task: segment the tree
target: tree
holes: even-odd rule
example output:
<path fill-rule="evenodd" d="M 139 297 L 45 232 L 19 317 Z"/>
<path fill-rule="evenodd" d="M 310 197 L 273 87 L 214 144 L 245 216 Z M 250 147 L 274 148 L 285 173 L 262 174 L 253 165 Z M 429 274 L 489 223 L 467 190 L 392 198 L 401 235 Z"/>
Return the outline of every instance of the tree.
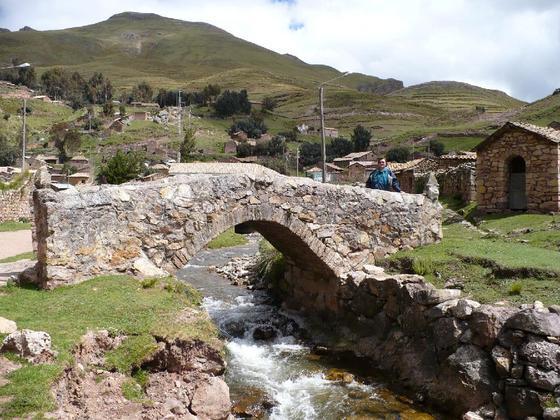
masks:
<path fill-rule="evenodd" d="M 231 135 L 239 131 L 245 132 L 249 138 L 259 139 L 259 138 L 268 131 L 268 129 L 263 120 L 253 115 L 249 118 L 242 120 L 238 121 L 231 126 L 228 132 Z"/>
<path fill-rule="evenodd" d="M 112 99 L 112 85 L 109 79 L 104 77 L 102 73 L 95 72 L 86 84 L 85 87 L 85 95 L 88 101 L 93 104 L 102 103 L 106 102 Z"/>
<path fill-rule="evenodd" d="M 352 153 L 354 146 L 352 142 L 342 137 L 338 137 L 333 140 L 327 148 L 327 155 L 329 161 L 335 158 L 344 156 L 350 153 Z"/>
<path fill-rule="evenodd" d="M 122 117 L 126 116 L 126 109 L 125 105 L 121 104 L 119 107 L 119 113 L 120 117 Z"/>
<path fill-rule="evenodd" d="M 57 123 L 52 126 L 50 130 L 50 137 L 58 151 L 59 162 L 64 163 L 68 160 L 68 156 L 78 150 L 81 144 L 81 137 L 77 130 L 71 129 L 67 123 Z"/>
<path fill-rule="evenodd" d="M 111 158 L 104 164 L 101 167 L 98 174 L 98 179 L 100 183 L 121 184 L 137 178 L 142 172 L 143 168 L 142 168 L 144 157 L 142 154 L 134 152 L 125 153 L 119 149 L 114 157 Z"/>
<path fill-rule="evenodd" d="M 251 105 L 248 99 L 248 95 L 246 90 L 242 90 L 239 92 L 226 90 L 221 94 L 213 105 L 217 116 L 222 118 L 234 115 L 235 114 L 249 114 L 251 110 Z"/>
<path fill-rule="evenodd" d="M 70 74 L 60 67 L 56 67 L 46 71 L 41 77 L 41 84 L 44 92 L 50 97 L 55 99 L 61 99 L 66 98 L 70 90 L 71 78 Z"/>
<path fill-rule="evenodd" d="M 301 144 L 300 153 L 300 163 L 304 166 L 312 165 L 320 161 L 321 157 L 321 145 L 318 143 L 305 142 Z"/>
<path fill-rule="evenodd" d="M 209 101 L 213 103 L 221 92 L 221 89 L 219 85 L 208 84 L 208 85 L 203 88 L 202 94 L 204 98 L 204 102 L 205 104 Z"/>
<path fill-rule="evenodd" d="M 299 130 L 295 127 L 290 131 L 283 131 L 278 133 L 278 135 L 283 136 L 287 142 L 296 142 L 300 139 L 298 139 Z"/>
<path fill-rule="evenodd" d="M 355 152 L 360 152 L 365 151 L 369 148 L 370 140 L 372 136 L 369 130 L 368 130 L 361 125 L 358 125 L 354 130 L 351 137 Z"/>
<path fill-rule="evenodd" d="M 27 86 L 31 88 L 35 87 L 36 83 L 36 75 L 34 67 L 15 67 L 23 63 L 20 59 L 14 57 L 11 61 L 14 68 L 7 69 L 0 71 L 0 80 L 6 80 L 14 84 L 23 85 Z"/>
<path fill-rule="evenodd" d="M 268 111 L 273 111 L 276 107 L 278 103 L 274 98 L 270 97 L 264 97 L 262 103 L 262 109 Z"/>
<path fill-rule="evenodd" d="M 114 106 L 112 102 L 110 101 L 103 103 L 102 111 L 103 115 L 107 116 L 107 117 L 115 115 L 114 114 Z"/>
<path fill-rule="evenodd" d="M 185 135 L 180 147 L 180 152 L 181 162 L 185 163 L 189 161 L 190 156 L 195 149 L 196 145 L 195 135 L 196 131 L 194 128 L 187 128 L 185 131 Z"/>
<path fill-rule="evenodd" d="M 444 154 L 445 146 L 443 143 L 435 139 L 431 139 L 429 143 L 429 149 L 434 155 L 439 157 L 440 156 Z"/>
<path fill-rule="evenodd" d="M 153 95 L 153 90 L 151 86 L 147 82 L 143 81 L 136 86 L 132 90 L 132 100 L 140 102 L 151 102 Z"/>
<path fill-rule="evenodd" d="M 400 146 L 392 148 L 387 152 L 386 157 L 388 161 L 397 162 L 403 163 L 409 160 L 410 156 L 410 151 L 407 147 L 403 146 Z"/>
<path fill-rule="evenodd" d="M 9 166 L 14 165 L 19 154 L 18 148 L 10 143 L 6 135 L 0 133 L 0 166 Z"/>

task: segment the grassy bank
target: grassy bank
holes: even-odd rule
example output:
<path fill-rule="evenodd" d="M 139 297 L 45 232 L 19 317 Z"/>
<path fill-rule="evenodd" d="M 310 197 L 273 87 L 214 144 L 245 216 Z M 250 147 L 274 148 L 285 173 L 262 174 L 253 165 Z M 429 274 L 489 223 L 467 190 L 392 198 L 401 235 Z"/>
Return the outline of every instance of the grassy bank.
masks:
<path fill-rule="evenodd" d="M 487 216 L 481 222 L 478 229 L 470 229 L 460 224 L 447 225 L 443 227 L 444 239 L 439 243 L 422 247 L 409 251 L 398 252 L 389 259 L 390 266 L 423 275 L 436 286 L 441 287 L 449 280 L 463 284 L 465 294 L 481 302 L 488 303 L 499 301 L 507 301 L 511 303 L 531 303 L 537 299 L 547 304 L 560 304 L 560 224 L 553 216 L 521 214 L 516 215 Z"/>
<path fill-rule="evenodd" d="M 55 407 L 49 390 L 52 384 L 72 360 L 71 351 L 86 331 L 103 329 L 135 337 L 126 341 L 122 350 L 111 355 L 107 367 L 125 371 L 144 357 L 152 350 L 153 335 L 188 338 L 198 338 L 218 347 L 217 331 L 202 311 L 199 317 L 193 317 L 188 323 L 178 321 L 182 309 L 200 306 L 201 296 L 192 288 L 171 278 L 140 282 L 136 279 L 124 276 L 103 276 L 77 285 L 59 288 L 52 291 L 42 291 L 29 288 L 12 286 L 0 289 L 0 315 L 16 321 L 20 329 L 24 328 L 49 332 L 52 338 L 53 348 L 59 353 L 53 365 L 31 365 L 24 363 L 22 368 L 9 375 L 10 383 L 0 388 L 0 397 L 10 397 L 9 401 L 0 406 L 0 418 L 24 417 L 31 414 L 39 416 Z"/>
<path fill-rule="evenodd" d="M 235 246 L 244 245 L 248 243 L 248 241 L 244 235 L 238 234 L 235 233 L 234 228 L 230 228 L 219 235 L 207 244 L 208 249 L 216 249 Z"/>

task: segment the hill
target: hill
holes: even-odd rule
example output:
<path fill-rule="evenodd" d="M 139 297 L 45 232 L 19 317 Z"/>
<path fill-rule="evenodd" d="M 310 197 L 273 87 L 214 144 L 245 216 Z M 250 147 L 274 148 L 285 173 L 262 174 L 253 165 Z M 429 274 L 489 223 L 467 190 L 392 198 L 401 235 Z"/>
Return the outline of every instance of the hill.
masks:
<path fill-rule="evenodd" d="M 554 121 L 560 121 L 560 94 L 554 94 L 531 103 L 526 106 L 516 115 L 516 119 L 522 121 L 538 125 L 545 126 Z"/>
<path fill-rule="evenodd" d="M 54 66 L 61 66 L 89 75 L 96 71 L 100 71 L 110 78 L 117 87 L 129 88 L 140 81 L 145 80 L 159 87 L 196 86 L 204 84 L 209 78 L 220 79 L 225 87 L 235 88 L 244 87 L 246 81 L 254 79 L 273 80 L 272 91 L 288 87 L 306 87 L 343 74 L 332 67 L 308 64 L 293 56 L 280 54 L 238 38 L 214 26 L 205 23 L 181 21 L 152 14 L 126 12 L 113 16 L 105 21 L 82 27 L 61 30 L 6 32 L 0 33 L 0 61 L 7 62 L 14 57 L 33 63 L 39 73 Z M 385 81 L 375 77 L 362 75 L 360 81 L 384 92 L 394 90 L 395 80 Z M 226 71 L 240 73 L 241 77 L 232 78 L 219 76 Z"/>
<path fill-rule="evenodd" d="M 488 89 L 466 83 L 453 81 L 433 81 L 404 88 L 390 93 L 391 96 L 404 98 L 412 102 L 427 105 L 444 108 L 448 110 L 455 111 L 471 110 L 477 107 L 482 107 L 488 112 L 502 112 L 507 110 L 519 108 L 526 103 L 514 98 L 501 91 Z"/>

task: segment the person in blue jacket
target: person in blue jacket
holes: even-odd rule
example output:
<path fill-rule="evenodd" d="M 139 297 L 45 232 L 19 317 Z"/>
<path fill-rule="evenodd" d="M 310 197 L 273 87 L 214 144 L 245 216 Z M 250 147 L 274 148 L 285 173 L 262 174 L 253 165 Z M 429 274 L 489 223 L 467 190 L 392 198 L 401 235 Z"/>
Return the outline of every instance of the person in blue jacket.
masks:
<path fill-rule="evenodd" d="M 389 191 L 401 192 L 400 186 L 398 181 L 396 177 L 392 171 L 387 166 L 386 160 L 384 158 L 380 158 L 377 165 L 377 169 L 371 172 L 366 182 L 366 188 L 377 189 Z"/>

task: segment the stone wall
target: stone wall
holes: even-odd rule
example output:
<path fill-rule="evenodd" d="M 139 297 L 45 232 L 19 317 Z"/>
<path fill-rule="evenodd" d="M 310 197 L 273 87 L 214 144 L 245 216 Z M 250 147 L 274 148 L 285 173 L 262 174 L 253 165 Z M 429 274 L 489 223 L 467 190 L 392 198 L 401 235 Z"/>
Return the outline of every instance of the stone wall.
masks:
<path fill-rule="evenodd" d="M 326 277 L 336 277 L 403 247 L 414 247 L 441 239 L 441 208 L 437 201 L 422 195 L 401 194 L 355 187 L 323 184 L 306 179 L 255 172 L 251 174 L 205 174 L 179 175 L 158 181 L 118 186 L 85 187 L 57 193 L 47 188 L 36 190 L 34 195 L 38 250 L 38 275 L 42 286 L 47 288 L 78 282 L 99 274 L 137 272 L 150 274 L 174 271 L 182 266 L 214 237 L 230 227 L 243 224 L 258 231 L 300 267 L 309 267 Z"/>
<path fill-rule="evenodd" d="M 17 189 L 2 191 L 0 191 L 0 222 L 26 220 L 32 220 L 32 214 L 31 197 L 33 186 L 31 180 L 28 180 L 23 186 Z"/>
<path fill-rule="evenodd" d="M 336 331 L 335 344 L 340 350 L 350 350 L 359 356 L 368 358 L 400 386 L 404 386 L 417 400 L 428 403 L 457 418 L 469 411 L 476 412 L 481 418 L 493 419 L 560 418 L 560 316 L 558 307 L 545 308 L 539 302 L 519 308 L 485 305 L 461 297 L 460 290 L 436 289 L 418 275 L 387 275 L 380 268 L 366 265 L 361 271 L 351 272 L 342 280 L 320 278 L 288 261 L 285 279 L 277 289 L 286 306 L 315 315 L 322 313 L 329 320 L 330 330 Z"/>
<path fill-rule="evenodd" d="M 460 196 L 463 201 L 468 202 L 476 200 L 476 167 L 474 163 L 463 163 L 461 165 L 444 170 L 439 170 L 434 172 L 438 181 L 441 196 L 450 197 Z M 424 172 L 418 173 L 412 169 L 399 173 L 398 177 L 402 190 L 411 193 L 415 193 L 422 190 L 424 185 L 429 177 L 429 173 Z"/>
<path fill-rule="evenodd" d="M 526 182 L 527 210 L 541 212 L 560 210 L 559 173 L 559 145 L 551 141 L 542 139 L 536 135 L 521 129 L 510 129 L 494 141 L 484 146 L 478 151 L 477 160 L 477 195 L 478 209 L 487 212 L 502 211 L 508 209 L 508 199 L 509 163 L 514 156 L 521 156 L 526 162 Z"/>

